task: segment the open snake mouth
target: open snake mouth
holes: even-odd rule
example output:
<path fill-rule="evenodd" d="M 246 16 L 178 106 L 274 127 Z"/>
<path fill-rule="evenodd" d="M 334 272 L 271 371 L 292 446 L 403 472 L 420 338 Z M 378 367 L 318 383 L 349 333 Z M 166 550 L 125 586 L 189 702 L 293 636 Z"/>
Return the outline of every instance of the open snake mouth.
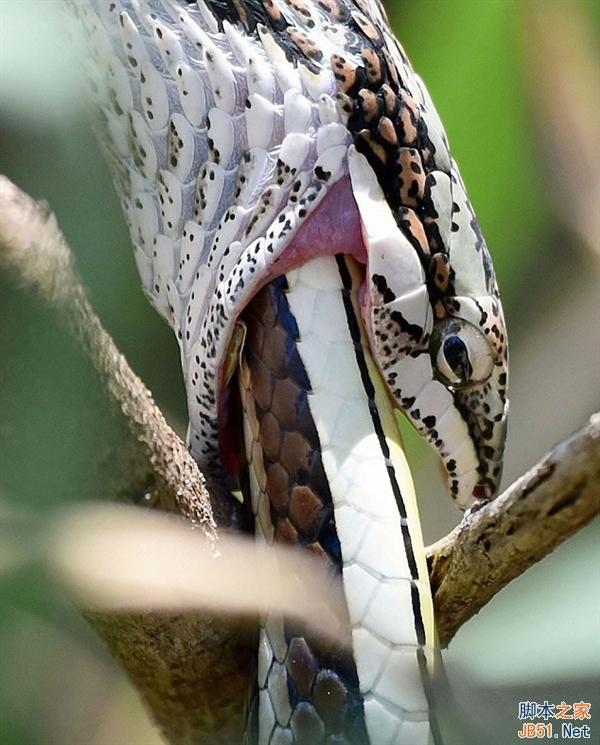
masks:
<path fill-rule="evenodd" d="M 238 328 L 232 334 L 220 373 L 219 416 L 219 450 L 222 462 L 229 473 L 235 477 L 240 473 L 239 445 L 235 434 L 239 429 L 239 406 L 236 400 L 236 395 L 231 393 L 232 373 L 240 357 L 244 335 L 239 324 L 244 324 L 244 314 L 266 286 L 315 258 L 336 255 L 342 250 L 343 254 L 353 257 L 359 265 L 365 266 L 367 262 L 367 253 L 363 238 L 360 216 L 352 191 L 349 178 L 345 177 L 336 183 L 322 201 L 303 223 L 287 246 L 282 249 L 278 257 L 271 265 L 268 270 L 254 281 L 248 300 L 241 309 L 238 316 Z M 368 301 L 364 282 L 359 291 L 360 297 Z M 327 319 L 316 319 L 315 323 L 327 323 Z"/>
<path fill-rule="evenodd" d="M 394 285 L 394 278 L 377 275 L 371 283 L 372 266 L 378 259 L 377 248 L 369 247 L 369 236 L 353 193 L 350 178 L 343 178 L 335 185 L 305 221 L 265 274 L 255 279 L 244 308 L 249 308 L 262 289 L 276 279 L 319 257 L 332 256 L 340 252 L 353 258 L 362 278 L 357 294 L 366 341 L 385 381 L 391 401 L 432 445 L 445 467 L 450 495 L 466 508 L 474 499 L 489 499 L 496 494 L 504 439 L 504 434 L 495 428 L 490 443 L 490 424 L 486 425 L 484 409 L 496 394 L 493 380 L 484 383 L 485 392 L 477 395 L 473 386 L 464 391 L 457 389 L 453 381 L 443 382 L 443 375 L 438 372 L 439 353 L 432 351 L 429 330 L 411 326 L 406 317 L 406 310 L 413 302 L 397 296 L 388 288 Z M 227 388 L 243 342 L 243 326 L 238 325 L 232 337 L 221 373 L 221 392 L 219 398 L 219 444 L 221 457 L 229 472 L 235 474 L 239 471 L 239 446 L 231 432 L 238 431 L 239 412 Z M 426 318 L 434 319 L 434 310 L 427 298 L 427 282 L 418 290 L 418 302 L 426 307 Z M 483 363 L 475 356 L 464 369 L 481 371 Z M 315 328 L 328 322 L 327 317 L 314 315 Z M 449 339 L 465 347 L 457 333 Z M 454 328 L 447 317 L 444 322 L 448 328 Z M 459 319 L 454 324 L 458 328 L 465 324 Z M 308 306 L 303 312 L 309 315 L 313 310 Z M 244 320 L 243 308 L 238 318 Z M 471 335 L 480 335 L 474 328 Z"/>

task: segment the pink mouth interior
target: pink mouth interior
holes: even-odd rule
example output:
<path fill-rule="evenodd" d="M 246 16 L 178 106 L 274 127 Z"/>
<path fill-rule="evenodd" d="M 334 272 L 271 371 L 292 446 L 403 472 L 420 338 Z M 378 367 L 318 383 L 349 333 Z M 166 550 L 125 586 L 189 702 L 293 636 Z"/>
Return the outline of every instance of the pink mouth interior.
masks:
<path fill-rule="evenodd" d="M 359 263 L 367 264 L 367 253 L 363 237 L 363 230 L 359 210 L 353 195 L 350 179 L 346 177 L 336 183 L 315 210 L 301 226 L 290 243 L 272 266 L 268 277 L 263 284 L 273 278 L 284 274 L 306 263 L 314 258 L 322 256 L 332 256 L 340 253 L 353 256 Z"/>
<path fill-rule="evenodd" d="M 367 254 L 359 210 L 353 195 L 349 177 L 344 177 L 335 184 L 314 211 L 300 227 L 289 244 L 271 266 L 269 272 L 258 279 L 253 289 L 254 294 L 276 277 L 283 275 L 318 257 L 340 254 L 351 255 L 361 264 L 367 264 Z M 231 397 L 225 390 L 220 390 L 218 398 L 219 446 L 222 461 L 227 471 L 233 474 L 239 473 L 239 446 L 237 440 L 239 422 L 232 406 Z M 360 295 L 361 306 L 366 303 L 368 294 L 362 287 Z"/>

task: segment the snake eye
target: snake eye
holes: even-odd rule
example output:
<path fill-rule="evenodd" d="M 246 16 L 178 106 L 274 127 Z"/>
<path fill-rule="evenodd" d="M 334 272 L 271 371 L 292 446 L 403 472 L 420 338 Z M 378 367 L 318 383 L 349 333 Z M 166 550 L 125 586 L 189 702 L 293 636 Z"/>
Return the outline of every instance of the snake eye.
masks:
<path fill-rule="evenodd" d="M 472 367 L 470 362 L 467 348 L 465 344 L 459 336 L 454 335 L 447 338 L 444 342 L 438 356 L 438 363 L 442 366 L 447 366 L 458 382 L 465 382 L 470 379 L 472 372 Z"/>
<path fill-rule="evenodd" d="M 490 377 L 493 367 L 492 349 L 483 335 L 476 327 L 459 319 L 448 319 L 437 324 L 432 333 L 431 352 L 435 368 L 441 380 L 454 388 L 460 388 L 472 383 L 482 383 Z"/>

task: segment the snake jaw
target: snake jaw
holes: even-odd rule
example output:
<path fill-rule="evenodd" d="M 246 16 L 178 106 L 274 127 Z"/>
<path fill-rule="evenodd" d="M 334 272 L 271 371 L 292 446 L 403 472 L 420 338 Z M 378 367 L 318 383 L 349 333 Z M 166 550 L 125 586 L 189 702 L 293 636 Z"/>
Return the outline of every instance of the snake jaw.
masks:
<path fill-rule="evenodd" d="M 479 480 L 472 495 L 477 499 L 493 499 L 497 494 L 501 479 L 506 438 L 509 404 L 507 395 L 508 379 L 508 350 L 505 323 L 499 296 L 494 284 L 491 295 L 477 297 L 455 296 L 452 300 L 451 306 L 455 317 L 478 329 L 486 345 L 485 349 L 492 361 L 491 370 L 485 379 L 454 390 L 455 406 L 467 424 L 477 455 Z"/>
<path fill-rule="evenodd" d="M 506 441 L 509 406 L 507 395 L 507 386 L 508 374 L 506 356 L 500 355 L 496 359 L 491 375 L 485 382 L 454 391 L 455 407 L 467 425 L 477 458 L 477 468 L 478 480 L 471 492 L 458 495 L 458 501 L 463 508 L 472 506 L 473 500 L 491 500 L 497 496 L 503 471 L 503 461 Z"/>
<path fill-rule="evenodd" d="M 495 366 L 490 378 L 483 384 L 455 392 L 456 406 L 468 425 L 478 458 L 478 471 L 479 479 L 473 491 L 473 498 L 491 500 L 497 495 L 502 474 L 503 460 L 507 429 L 508 403 L 506 396 L 506 372 L 501 360 Z"/>
<path fill-rule="evenodd" d="M 492 265 L 438 116 L 425 88 L 389 32 L 378 2 L 361 3 L 368 10 L 338 17 L 336 3 L 300 3 L 284 2 L 285 15 L 265 2 L 208 2 L 188 11 L 170 0 L 151 2 L 165 12 L 147 15 L 147 3 L 94 0 L 81 16 L 95 58 L 109 69 L 95 79 L 106 120 L 106 137 L 135 247 L 137 263 L 147 295 L 176 331 L 181 346 L 190 418 L 189 449 L 204 468 L 219 465 L 218 450 L 230 374 L 227 352 L 235 321 L 263 284 L 319 255 L 346 253 L 367 264 L 365 321 L 373 351 L 398 405 L 431 442 L 446 464 L 452 496 L 467 505 L 475 492 L 493 493 L 500 469 L 506 420 L 506 364 L 505 335 Z M 448 321 L 461 321 L 492 342 L 492 352 L 466 354 L 459 342 L 442 341 L 434 353 L 430 344 L 437 328 Z M 480 369 L 489 357 L 496 374 L 482 378 Z M 338 33 L 349 23 L 353 33 Z"/>
<path fill-rule="evenodd" d="M 456 197 L 462 206 L 460 229 L 471 232 L 464 242 L 451 241 L 449 251 L 432 255 L 417 248 L 393 213 L 366 158 L 351 147 L 348 160 L 353 192 L 360 213 L 367 256 L 366 288 L 363 294 L 363 315 L 374 357 L 379 365 L 395 403 L 440 456 L 446 472 L 449 494 L 465 510 L 477 500 L 494 498 L 501 476 L 508 407 L 506 394 L 507 374 L 507 350 L 505 326 L 490 258 L 465 196 L 462 184 L 456 181 Z"/>
<path fill-rule="evenodd" d="M 437 452 L 445 468 L 449 493 L 462 509 L 469 508 L 476 499 L 492 499 L 497 493 L 501 476 L 508 409 L 506 393 L 507 372 L 505 355 L 501 353 L 496 355 L 491 374 L 485 381 L 457 388 L 441 380 L 428 345 L 429 332 L 425 333 L 417 344 L 402 330 L 394 337 L 394 315 L 403 304 L 396 300 L 391 302 L 392 310 L 384 304 L 372 305 L 370 319 L 371 330 L 370 337 L 374 357 L 379 363 L 393 398 L 400 409 Z"/>

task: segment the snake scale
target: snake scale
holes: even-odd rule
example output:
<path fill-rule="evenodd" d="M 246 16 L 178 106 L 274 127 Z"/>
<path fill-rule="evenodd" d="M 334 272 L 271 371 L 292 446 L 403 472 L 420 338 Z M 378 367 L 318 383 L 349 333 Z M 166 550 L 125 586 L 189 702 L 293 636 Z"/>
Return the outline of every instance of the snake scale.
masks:
<path fill-rule="evenodd" d="M 400 410 L 435 449 L 445 467 L 449 494 L 463 509 L 494 497 L 501 477 L 507 413 L 507 338 L 492 262 L 431 98 L 393 35 L 380 0 L 85 0 L 68 4 L 84 28 L 89 50 L 86 65 L 101 115 L 102 138 L 129 227 L 144 291 L 178 336 L 189 412 L 188 445 L 198 464 L 240 486 L 260 541 L 289 543 L 317 555 L 331 574 L 331 593 L 342 593 L 348 616 L 337 643 L 327 642 L 297 623 L 269 614 L 261 620 L 257 681 L 249 698 L 246 743 L 414 745 L 441 741 L 432 700 L 432 683 L 438 663 L 431 596 L 415 497 L 394 414 Z"/>

